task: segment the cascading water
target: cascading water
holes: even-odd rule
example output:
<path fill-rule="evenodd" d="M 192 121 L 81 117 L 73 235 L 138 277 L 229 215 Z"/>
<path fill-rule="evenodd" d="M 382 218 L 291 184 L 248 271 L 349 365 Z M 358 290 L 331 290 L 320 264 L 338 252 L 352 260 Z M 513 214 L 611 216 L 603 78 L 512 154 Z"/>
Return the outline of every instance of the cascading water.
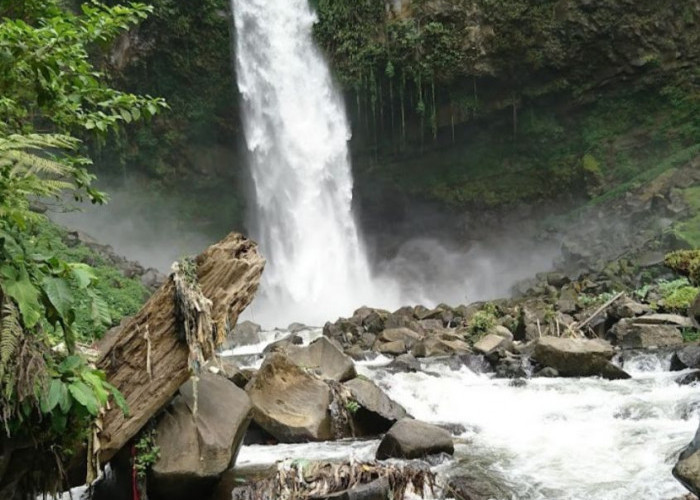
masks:
<path fill-rule="evenodd" d="M 267 0 L 233 0 L 236 36 L 237 80 L 243 103 L 244 128 L 255 193 L 255 234 L 268 261 L 264 277 L 262 301 L 255 304 L 253 311 L 258 321 L 282 324 L 295 320 L 319 324 L 327 319 L 345 314 L 365 302 L 374 304 L 369 267 L 352 213 L 352 179 L 347 144 L 350 134 L 341 97 L 335 89 L 328 67 L 313 42 L 312 29 L 315 17 L 306 0 L 286 0 L 272 5 Z"/>

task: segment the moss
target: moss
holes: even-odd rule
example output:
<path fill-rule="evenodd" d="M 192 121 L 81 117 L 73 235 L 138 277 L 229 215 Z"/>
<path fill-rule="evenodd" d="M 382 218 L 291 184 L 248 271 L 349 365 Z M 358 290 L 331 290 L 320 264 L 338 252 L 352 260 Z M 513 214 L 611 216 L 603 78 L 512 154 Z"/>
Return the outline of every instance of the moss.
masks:
<path fill-rule="evenodd" d="M 683 222 L 676 224 L 674 230 L 678 237 L 684 241 L 690 246 L 694 248 L 700 248 L 700 186 L 693 186 L 682 191 L 683 196 L 690 209 L 691 216 Z"/>
<path fill-rule="evenodd" d="M 670 310 L 682 313 L 686 312 L 700 292 L 700 288 L 695 287 L 688 285 L 689 286 L 684 286 L 675 290 L 665 297 L 663 301 L 664 308 Z"/>
<path fill-rule="evenodd" d="M 669 253 L 665 257 L 664 264 L 671 269 L 682 276 L 688 277 L 693 284 L 700 284 L 700 250 L 682 250 Z"/>
<path fill-rule="evenodd" d="M 107 303 L 111 320 L 110 324 L 96 324 L 90 309 L 92 302 L 85 290 L 81 290 L 76 287 L 72 290 L 76 303 L 76 317 L 75 328 L 77 339 L 82 342 L 90 343 L 99 338 L 112 326 L 117 325 L 123 317 L 132 315 L 139 311 L 148 296 L 148 292 L 138 278 L 126 278 L 121 272 L 102 256 L 85 245 L 79 244 L 70 248 L 65 242 L 66 231 L 53 223 L 47 222 L 42 224 L 36 237 L 36 248 L 40 253 L 42 249 L 49 250 L 61 260 L 86 263 L 92 266 L 97 279 L 95 289 Z"/>
<path fill-rule="evenodd" d="M 468 331 L 475 341 L 482 337 L 482 336 L 496 325 L 496 317 L 493 311 L 484 309 L 476 312 L 469 322 Z"/>

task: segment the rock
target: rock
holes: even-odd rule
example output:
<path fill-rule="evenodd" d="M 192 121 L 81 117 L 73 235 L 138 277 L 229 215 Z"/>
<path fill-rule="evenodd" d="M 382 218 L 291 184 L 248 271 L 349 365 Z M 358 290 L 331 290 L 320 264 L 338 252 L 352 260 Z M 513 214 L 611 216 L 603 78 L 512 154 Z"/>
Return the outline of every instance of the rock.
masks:
<path fill-rule="evenodd" d="M 345 349 L 344 353 L 352 359 L 358 361 L 366 359 L 366 351 L 362 349 L 362 347 L 355 345 Z"/>
<path fill-rule="evenodd" d="M 172 499 L 189 499 L 203 495 L 203 490 L 213 487 L 219 477 L 234 461 L 251 419 L 252 406 L 248 395 L 223 377 L 203 372 L 197 385 L 197 414 L 193 416 L 195 399 L 192 381 L 186 383 L 180 390 L 179 394 L 157 424 L 156 433 L 156 444 L 160 449 L 160 457 L 152 468 L 148 486 L 155 496 Z"/>
<path fill-rule="evenodd" d="M 411 354 L 416 357 L 421 358 L 439 356 L 448 355 L 450 352 L 450 348 L 438 338 L 431 337 L 417 342 L 411 350 Z"/>
<path fill-rule="evenodd" d="M 452 455 L 454 451 L 454 445 L 449 432 L 434 425 L 412 419 L 404 418 L 394 424 L 381 441 L 376 454 L 378 460 L 393 458 L 415 459 L 435 454 L 444 453 Z"/>
<path fill-rule="evenodd" d="M 312 370 L 323 379 L 328 379 L 340 382 L 356 377 L 355 367 L 353 361 L 340 350 L 327 337 L 320 337 L 307 346 L 301 347 L 293 347 L 289 348 L 286 354 L 289 359 L 301 367 Z"/>
<path fill-rule="evenodd" d="M 303 323 L 293 322 L 287 328 L 287 330 L 291 333 L 297 333 L 309 329 L 309 327 Z"/>
<path fill-rule="evenodd" d="M 688 312 L 689 318 L 695 329 L 700 329 L 700 292 L 690 307 Z"/>
<path fill-rule="evenodd" d="M 242 345 L 252 345 L 261 342 L 260 334 L 261 330 L 261 326 L 255 323 L 248 321 L 244 321 L 237 324 L 227 339 L 227 343 L 228 347 Z"/>
<path fill-rule="evenodd" d="M 478 353 L 488 355 L 500 349 L 508 349 L 512 344 L 510 340 L 501 336 L 494 334 L 488 334 L 474 344 L 474 350 Z"/>
<path fill-rule="evenodd" d="M 570 279 L 562 273 L 555 272 L 551 272 L 546 275 L 546 280 L 549 285 L 558 288 L 560 288 L 569 283 L 570 283 Z"/>
<path fill-rule="evenodd" d="M 342 384 L 350 393 L 353 399 L 361 406 L 353 415 L 353 420 L 356 432 L 360 436 L 375 436 L 385 432 L 397 421 L 407 416 L 405 409 L 400 405 L 392 400 L 372 381 L 358 377 Z"/>
<path fill-rule="evenodd" d="M 290 334 L 290 335 L 269 344 L 263 349 L 263 354 L 267 354 L 277 352 L 281 352 L 286 351 L 290 348 L 294 346 L 303 344 L 303 338 L 296 334 Z"/>
<path fill-rule="evenodd" d="M 654 325 L 672 325 L 681 328 L 692 328 L 693 326 L 690 318 L 675 314 L 650 314 L 633 319 L 635 324 Z"/>
<path fill-rule="evenodd" d="M 520 378 L 527 378 L 530 372 L 530 368 L 528 358 L 506 351 L 502 352 L 502 354 L 497 352 L 486 358 L 492 361 L 495 373 L 498 378 L 509 378 L 513 379 Z M 499 354 L 495 356 L 494 354 Z"/>
<path fill-rule="evenodd" d="M 647 305 L 641 304 L 626 296 L 624 296 L 616 301 L 609 310 L 610 315 L 617 320 L 635 317 L 650 313 L 653 310 Z"/>
<path fill-rule="evenodd" d="M 395 358 L 386 368 L 396 372 L 417 372 L 421 371 L 421 366 L 419 361 L 411 354 L 402 354 Z"/>
<path fill-rule="evenodd" d="M 443 330 L 444 325 L 442 320 L 438 319 L 423 319 L 418 322 L 422 329 L 427 332 L 437 332 Z"/>
<path fill-rule="evenodd" d="M 264 362 L 255 378 L 247 389 L 253 405 L 253 418 L 257 424 L 281 442 L 297 442 L 329 440 L 333 438 L 330 413 L 328 408 L 331 402 L 331 391 L 327 384 L 309 374 L 281 353 L 273 353 Z"/>
<path fill-rule="evenodd" d="M 597 339 L 593 340 L 587 339 L 551 337 L 546 336 L 535 341 L 533 358 L 542 365 L 556 369 L 562 376 L 571 377 L 599 376 L 610 379 L 631 378 L 628 374 L 613 365 L 610 361 L 614 353 L 612 346 L 607 342 Z"/>
<path fill-rule="evenodd" d="M 252 369 L 240 369 L 231 359 L 223 357 L 218 361 L 219 367 L 214 364 L 210 364 L 208 367 L 211 372 L 223 376 L 240 388 L 243 389 L 256 373 L 256 370 Z"/>
<path fill-rule="evenodd" d="M 386 477 L 382 477 L 368 483 L 358 485 L 350 489 L 335 493 L 318 497 L 314 497 L 314 500 L 385 500 L 392 497 L 390 484 Z"/>
<path fill-rule="evenodd" d="M 356 340 L 360 338 L 364 331 L 363 327 L 352 320 L 342 318 L 333 323 L 327 322 L 323 328 L 323 335 L 337 341 L 344 346 L 352 345 Z"/>
<path fill-rule="evenodd" d="M 498 499 L 517 498 L 513 491 L 509 490 L 503 486 L 503 482 L 496 480 L 491 474 L 470 472 L 468 469 L 464 471 L 460 470 L 459 475 L 452 476 L 448 479 L 445 493 L 447 497 L 457 500 L 487 500 Z"/>
<path fill-rule="evenodd" d="M 439 341 L 449 349 L 449 354 L 464 354 L 471 353 L 471 348 L 467 343 L 460 339 L 454 339 L 450 340 L 446 339 L 442 339 Z"/>
<path fill-rule="evenodd" d="M 681 345 L 683 341 L 682 335 L 676 327 L 669 324 L 647 323 L 638 323 L 642 318 L 626 319 L 620 320 L 611 330 L 609 337 L 614 340 L 616 344 L 624 348 L 629 349 L 671 347 Z"/>
<path fill-rule="evenodd" d="M 689 345 L 675 352 L 671 359 L 671 371 L 680 371 L 689 368 L 696 369 L 700 369 L 700 345 Z"/>
<path fill-rule="evenodd" d="M 421 335 L 418 333 L 407 328 L 390 328 L 383 331 L 378 337 L 378 341 L 385 342 L 403 341 L 408 347 L 412 346 L 417 341 L 421 339 Z"/>
<path fill-rule="evenodd" d="M 378 344 L 376 348 L 377 351 L 383 354 L 392 355 L 398 355 L 403 354 L 407 352 L 407 347 L 404 341 L 400 340 L 388 342 Z"/>
<path fill-rule="evenodd" d="M 375 342 L 377 337 L 374 333 L 366 332 L 361 335 L 360 342 L 360 346 L 364 349 L 371 349 Z"/>
<path fill-rule="evenodd" d="M 572 288 L 564 288 L 561 292 L 556 304 L 557 310 L 565 314 L 573 314 L 579 309 L 578 304 L 578 293 Z"/>
<path fill-rule="evenodd" d="M 510 341 L 514 341 L 514 336 L 510 330 L 506 327 L 501 325 L 497 325 L 487 332 L 487 333 L 499 336 L 504 338 Z"/>
<path fill-rule="evenodd" d="M 693 439 L 680 454 L 677 462 L 673 470 L 673 475 L 685 487 L 695 495 L 700 495 L 700 426 Z"/>
<path fill-rule="evenodd" d="M 558 371 L 556 369 L 549 367 L 544 367 L 534 374 L 534 377 L 555 378 L 560 376 Z"/>
<path fill-rule="evenodd" d="M 379 333 L 385 329 L 386 320 L 390 314 L 388 311 L 380 310 L 373 310 L 367 317 L 365 317 L 362 323 L 367 332 L 375 334 Z"/>
<path fill-rule="evenodd" d="M 388 317 L 385 323 L 385 331 L 391 329 L 407 329 L 420 334 L 424 333 L 423 329 L 417 321 L 411 316 L 403 315 L 399 315 L 395 313 Z"/>

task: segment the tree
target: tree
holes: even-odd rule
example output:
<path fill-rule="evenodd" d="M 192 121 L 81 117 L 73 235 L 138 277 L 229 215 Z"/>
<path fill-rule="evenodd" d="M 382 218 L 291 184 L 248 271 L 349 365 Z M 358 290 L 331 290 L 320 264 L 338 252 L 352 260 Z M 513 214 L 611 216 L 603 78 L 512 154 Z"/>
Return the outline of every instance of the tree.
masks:
<path fill-rule="evenodd" d="M 104 301 L 92 288 L 96 278 L 89 265 L 61 260 L 47 248 L 37 246 L 35 237 L 46 217 L 31 211 L 31 202 L 50 196 L 60 201 L 68 197 L 103 204 L 106 196 L 91 186 L 94 176 L 87 171 L 91 161 L 81 155 L 81 138 L 93 133 L 102 136 L 126 123 L 153 116 L 167 106 L 162 99 L 122 92 L 110 87 L 94 62 L 96 54 L 148 15 L 150 8 L 140 3 L 106 6 L 96 1 L 84 2 L 78 11 L 69 10 L 61 0 L 0 0 L 0 145 L 0 418 L 7 438 L 30 438 L 46 457 L 40 476 L 25 480 L 24 494 L 56 489 L 60 478 L 60 464 L 75 446 L 88 437 L 91 425 L 111 399 L 126 410 L 120 395 L 76 348 L 73 326 L 76 318 L 73 290 L 85 290 L 91 298 L 96 322 L 104 316 Z M 65 348 L 56 347 L 55 332 L 59 332 Z M 0 493 L 4 480 L 0 473 Z"/>

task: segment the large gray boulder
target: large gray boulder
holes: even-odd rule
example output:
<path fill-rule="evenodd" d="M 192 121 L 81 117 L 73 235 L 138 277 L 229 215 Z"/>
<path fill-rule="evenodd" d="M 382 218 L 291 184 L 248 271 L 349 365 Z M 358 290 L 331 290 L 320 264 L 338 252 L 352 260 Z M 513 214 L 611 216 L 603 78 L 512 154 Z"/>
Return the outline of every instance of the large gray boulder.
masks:
<path fill-rule="evenodd" d="M 320 337 L 307 346 L 301 347 L 294 346 L 289 348 L 286 353 L 289 359 L 301 367 L 311 370 L 324 379 L 342 382 L 350 379 L 356 377 L 356 372 L 354 364 L 351 358 L 346 355 L 326 337 Z"/>
<path fill-rule="evenodd" d="M 416 420 L 405 418 L 394 424 L 381 441 L 376 454 L 378 460 L 393 458 L 415 459 L 441 453 L 454 454 L 454 443 L 449 432 L 437 426 Z"/>
<path fill-rule="evenodd" d="M 674 353 L 671 359 L 671 371 L 677 371 L 690 368 L 693 369 L 700 369 L 700 345 L 695 344 L 684 347 Z"/>
<path fill-rule="evenodd" d="M 333 438 L 329 407 L 332 398 L 331 391 L 328 385 L 306 371 L 281 353 L 274 353 L 266 359 L 255 377 L 248 386 L 247 390 L 253 405 L 253 420 L 262 428 L 281 442 L 299 442 L 328 440 Z"/>
<path fill-rule="evenodd" d="M 680 345 L 684 342 L 682 336 L 678 328 L 673 324 L 653 321 L 664 321 L 658 318 L 646 319 L 645 322 L 641 322 L 646 318 L 651 318 L 651 316 L 635 318 L 621 320 L 611 329 L 611 339 L 618 345 L 625 349 L 656 348 L 671 347 Z M 675 316 L 673 315 L 653 315 L 656 316 Z"/>
<path fill-rule="evenodd" d="M 250 321 L 243 321 L 237 324 L 236 324 L 228 340 L 229 340 L 231 345 L 251 345 L 261 342 L 260 334 L 261 330 L 261 326 Z"/>
<path fill-rule="evenodd" d="M 245 392 L 221 376 L 203 372 L 198 382 L 196 400 L 197 410 L 194 416 L 195 397 L 192 380 L 186 383 L 161 418 L 156 427 L 156 444 L 160 450 L 160 459 L 152 466 L 148 489 L 154 497 L 183 500 L 193 498 L 214 485 L 222 473 L 233 464 L 251 419 L 252 406 L 249 397 Z"/>
<path fill-rule="evenodd" d="M 513 342 L 506 337 L 498 335 L 494 333 L 491 333 L 486 335 L 474 344 L 474 351 L 481 354 L 488 355 L 500 350 L 505 350 L 510 349 Z"/>
<path fill-rule="evenodd" d="M 539 364 L 556 369 L 560 375 L 567 377 L 575 377 L 598 376 L 609 379 L 620 379 L 631 378 L 628 374 L 610 362 L 614 352 L 612 347 L 609 343 L 602 340 L 594 339 L 565 338 L 546 336 L 535 341 L 533 357 Z"/>
<path fill-rule="evenodd" d="M 699 427 L 692 441 L 688 445 L 680 454 L 679 458 L 672 472 L 674 476 L 680 482 L 690 491 L 697 496 L 700 496 L 700 427 Z"/>
<path fill-rule="evenodd" d="M 372 381 L 358 377 L 342 384 L 349 392 L 353 400 L 359 404 L 359 408 L 353 414 L 353 422 L 357 436 L 374 436 L 386 432 L 394 423 L 407 416 L 406 410 L 400 405 L 391 399 Z"/>

